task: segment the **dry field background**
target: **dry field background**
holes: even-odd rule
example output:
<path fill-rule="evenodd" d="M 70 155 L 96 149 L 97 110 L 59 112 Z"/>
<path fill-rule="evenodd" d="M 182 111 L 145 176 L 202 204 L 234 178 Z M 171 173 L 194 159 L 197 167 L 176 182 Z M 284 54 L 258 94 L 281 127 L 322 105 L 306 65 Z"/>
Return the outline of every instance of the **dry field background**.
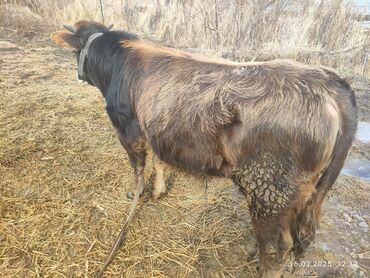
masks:
<path fill-rule="evenodd" d="M 0 24 L 12 30 L 31 30 L 38 34 L 41 30 L 59 29 L 62 23 L 74 23 L 82 19 L 97 20 L 107 24 L 114 23 L 116 28 L 122 28 L 171 46 L 198 50 L 237 60 L 266 60 L 274 58 L 289 58 L 312 64 L 323 64 L 337 69 L 345 73 L 363 73 L 367 68 L 366 56 L 367 52 L 368 35 L 358 23 L 364 19 L 364 10 L 355 6 L 352 0 L 244 0 L 150 0 L 146 1 L 138 0 L 49 0 L 3 0 L 0 11 Z"/>
<path fill-rule="evenodd" d="M 361 11 L 344 1 L 223 1 L 217 0 L 169 1 L 102 1 L 102 9 L 99 1 L 70 1 L 15 0 L 1 2 L 0 8 L 0 277 L 92 277 L 100 267 L 118 232 L 131 203 L 125 195 L 133 187 L 133 175 L 126 156 L 105 112 L 104 100 L 97 89 L 77 82 L 75 58 L 70 51 L 61 49 L 52 44 L 49 34 L 60 29 L 61 23 L 72 23 L 81 19 L 102 20 L 102 12 L 105 23 L 114 23 L 116 29 L 125 29 L 168 45 L 244 61 L 269 59 L 280 57 L 289 58 L 312 64 L 322 64 L 335 68 L 348 77 L 356 91 L 360 109 L 360 120 L 370 122 L 370 90 L 367 67 L 368 34 L 360 28 Z M 149 158 L 146 173 L 147 188 L 136 217 L 130 228 L 126 242 L 106 272 L 105 277 L 256 277 L 255 243 L 247 209 L 243 196 L 226 179 L 201 179 L 173 169 L 167 177 L 170 188 L 168 195 L 157 202 L 150 200 L 153 173 Z M 315 277 L 370 277 L 370 251 L 369 218 L 370 183 L 354 177 L 341 176 L 325 204 L 322 228 L 304 260 L 311 261 L 332 261 L 333 267 L 301 267 L 296 275 Z M 356 141 L 349 158 L 370 159 L 370 145 Z"/>

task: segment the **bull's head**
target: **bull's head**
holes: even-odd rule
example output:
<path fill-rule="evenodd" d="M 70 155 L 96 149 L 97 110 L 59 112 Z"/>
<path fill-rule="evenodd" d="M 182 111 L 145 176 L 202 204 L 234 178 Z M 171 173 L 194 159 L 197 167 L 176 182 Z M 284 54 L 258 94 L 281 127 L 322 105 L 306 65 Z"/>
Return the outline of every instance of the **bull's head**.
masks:
<path fill-rule="evenodd" d="M 92 21 L 79 21 L 74 26 L 68 25 L 62 25 L 69 32 L 63 31 L 58 31 L 52 35 L 52 40 L 57 44 L 63 47 L 72 48 L 76 54 L 77 61 L 79 70 L 78 71 L 78 79 L 84 81 L 91 83 L 90 81 L 84 73 L 84 64 L 83 66 L 84 59 L 80 59 L 81 53 L 84 49 L 90 37 L 96 34 L 108 32 L 113 26 L 113 24 L 106 26 L 102 24 Z"/>

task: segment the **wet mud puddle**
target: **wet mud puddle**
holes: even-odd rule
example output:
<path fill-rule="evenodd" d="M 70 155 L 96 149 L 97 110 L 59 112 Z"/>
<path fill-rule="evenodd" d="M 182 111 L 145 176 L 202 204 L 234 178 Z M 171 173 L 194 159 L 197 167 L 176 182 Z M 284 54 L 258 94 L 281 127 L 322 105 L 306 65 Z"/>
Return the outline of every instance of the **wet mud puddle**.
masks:
<path fill-rule="evenodd" d="M 354 176 L 370 182 L 370 162 L 369 160 L 355 159 L 351 159 L 347 161 L 346 162 L 342 170 L 342 174 L 349 176 Z"/>
<path fill-rule="evenodd" d="M 359 122 L 358 124 L 358 128 L 355 136 L 356 140 L 361 141 L 359 142 L 366 143 L 364 144 L 370 143 L 370 123 L 368 122 Z"/>
<path fill-rule="evenodd" d="M 317 265 L 315 270 L 319 277 L 369 277 L 369 266 L 370 254 L 369 250 L 370 246 L 370 240 L 369 225 L 370 217 L 366 208 L 360 209 L 351 208 L 342 204 L 339 199 L 332 198 L 329 202 L 331 207 L 335 206 L 335 210 L 326 210 L 325 224 L 325 228 L 320 230 L 317 235 L 316 240 L 313 244 L 316 252 L 320 253 L 320 250 L 324 255 L 324 261 L 331 266 L 325 270 L 325 265 L 321 267 Z M 328 275 L 331 271 L 333 276 Z M 319 257 L 317 253 L 315 257 Z"/>
<path fill-rule="evenodd" d="M 342 174 L 349 176 L 354 176 L 364 180 L 370 182 L 370 161 L 365 159 L 348 159 L 345 163 L 345 164 L 342 170 Z M 365 144 L 369 144 L 370 142 L 370 123 L 368 122 L 359 122 L 357 131 L 355 137 L 356 140 L 360 142 Z"/>

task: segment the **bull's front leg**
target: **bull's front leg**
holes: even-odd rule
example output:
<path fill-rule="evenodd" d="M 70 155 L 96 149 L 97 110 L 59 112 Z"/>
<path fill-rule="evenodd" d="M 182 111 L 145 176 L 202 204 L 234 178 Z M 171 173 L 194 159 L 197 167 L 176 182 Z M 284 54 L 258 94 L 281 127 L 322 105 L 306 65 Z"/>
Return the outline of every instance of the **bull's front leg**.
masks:
<path fill-rule="evenodd" d="M 152 194 L 152 199 L 157 200 L 160 196 L 166 192 L 165 175 L 166 166 L 164 162 L 162 162 L 154 153 L 153 158 L 153 165 L 156 173 L 155 174 L 154 186 Z"/>
<path fill-rule="evenodd" d="M 131 165 L 132 166 L 134 170 L 135 182 L 135 194 L 141 195 L 144 189 L 144 176 L 145 160 L 147 152 L 146 153 L 145 145 L 144 141 L 141 139 L 139 139 L 133 143 L 127 144 L 124 140 L 123 136 L 120 136 L 120 141 L 122 145 L 125 149 L 128 155 Z"/>

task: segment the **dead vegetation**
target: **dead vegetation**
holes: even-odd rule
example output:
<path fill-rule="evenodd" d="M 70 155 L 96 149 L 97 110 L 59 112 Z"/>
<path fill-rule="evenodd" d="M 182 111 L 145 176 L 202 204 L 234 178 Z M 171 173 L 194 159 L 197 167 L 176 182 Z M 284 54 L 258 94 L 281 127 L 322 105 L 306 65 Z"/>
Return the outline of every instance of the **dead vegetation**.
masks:
<path fill-rule="evenodd" d="M 263 0 L 254 1 L 244 0 L 230 0 L 226 1 L 214 0 L 194 0 L 190 1 L 172 0 L 143 1 L 139 0 L 115 1 L 74 1 L 12 0 L 0 5 L 0 24 L 8 28 L 22 31 L 32 29 L 37 32 L 41 29 L 47 30 L 60 28 L 62 23 L 73 23 L 83 19 L 97 20 L 115 24 L 115 28 L 121 28 L 175 47 L 196 49 L 201 52 L 214 53 L 231 59 L 244 61 L 257 60 L 268 60 L 276 58 L 288 58 L 312 64 L 321 64 L 338 69 L 344 73 L 367 73 L 368 66 L 367 59 L 368 34 L 361 28 L 360 23 L 364 18 L 362 9 L 355 7 L 354 2 L 350 0 L 311 1 L 275 0 L 271 1 Z"/>

